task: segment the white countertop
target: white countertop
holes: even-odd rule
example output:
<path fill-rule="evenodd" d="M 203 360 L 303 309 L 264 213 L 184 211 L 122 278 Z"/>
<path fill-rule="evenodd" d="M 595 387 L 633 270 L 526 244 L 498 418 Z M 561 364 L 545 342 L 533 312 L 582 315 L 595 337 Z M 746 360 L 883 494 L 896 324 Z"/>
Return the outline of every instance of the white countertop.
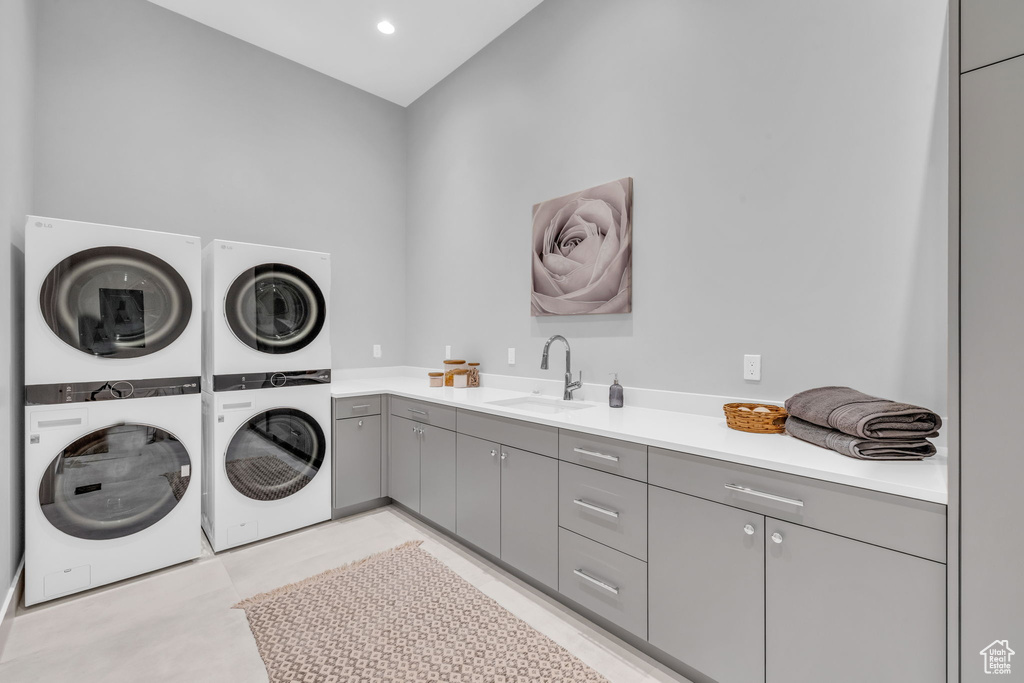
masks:
<path fill-rule="evenodd" d="M 375 394 L 388 394 L 424 400 L 455 407 L 603 436 L 621 439 L 741 464 L 943 504 L 947 504 L 948 490 L 946 449 L 940 448 L 938 454 L 920 461 L 867 461 L 851 458 L 801 441 L 787 435 L 758 435 L 728 429 L 724 418 L 665 410 L 627 406 L 614 410 L 606 404 L 587 403 L 591 408 L 551 414 L 541 414 L 512 407 L 491 405 L 491 401 L 531 396 L 527 393 L 484 386 L 470 389 L 429 388 L 426 377 L 384 376 L 355 379 L 337 379 L 332 382 L 332 396 L 345 397 Z"/>

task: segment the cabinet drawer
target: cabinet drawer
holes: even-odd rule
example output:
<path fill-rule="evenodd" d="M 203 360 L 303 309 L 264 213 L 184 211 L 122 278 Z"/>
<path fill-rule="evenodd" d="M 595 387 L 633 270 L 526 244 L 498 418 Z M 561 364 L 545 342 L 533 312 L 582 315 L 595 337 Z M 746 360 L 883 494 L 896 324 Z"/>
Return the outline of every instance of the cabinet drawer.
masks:
<path fill-rule="evenodd" d="M 643 560 L 647 558 L 648 513 L 647 508 L 647 484 L 590 469 L 566 462 L 559 462 L 559 522 L 560 526 Z"/>
<path fill-rule="evenodd" d="M 651 447 L 649 451 L 649 480 L 651 484 L 814 528 L 945 563 L 946 529 L 946 509 L 944 505 L 732 463 Z"/>
<path fill-rule="evenodd" d="M 647 639 L 647 614 L 648 592 L 646 563 L 567 530 L 559 529 L 559 593 L 641 638 Z"/>
<path fill-rule="evenodd" d="M 390 401 L 390 414 L 397 416 L 410 419 L 423 424 L 430 424 L 451 430 L 455 430 L 456 422 L 456 409 L 446 406 L 394 396 Z"/>
<path fill-rule="evenodd" d="M 376 415 L 381 413 L 381 396 L 377 395 L 368 396 L 341 398 L 334 399 L 334 415 L 335 419 Z"/>
<path fill-rule="evenodd" d="M 489 441 L 552 457 L 558 457 L 558 432 L 557 428 L 460 409 L 458 413 L 458 432 Z"/>
<path fill-rule="evenodd" d="M 647 445 L 640 444 L 564 430 L 559 430 L 559 459 L 641 481 L 647 481 Z"/>

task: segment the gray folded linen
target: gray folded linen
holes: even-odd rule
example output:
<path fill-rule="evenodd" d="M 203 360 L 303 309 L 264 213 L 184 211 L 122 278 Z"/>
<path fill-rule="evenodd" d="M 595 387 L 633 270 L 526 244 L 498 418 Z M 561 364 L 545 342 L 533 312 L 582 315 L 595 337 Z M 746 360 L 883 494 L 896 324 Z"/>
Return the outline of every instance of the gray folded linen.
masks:
<path fill-rule="evenodd" d="M 906 440 L 886 439 L 866 439 L 808 422 L 790 415 L 786 421 L 786 432 L 796 438 L 850 457 L 866 460 L 920 460 L 936 453 L 935 445 L 923 438 Z"/>
<path fill-rule="evenodd" d="M 788 413 L 804 421 L 867 439 L 887 439 L 910 440 L 937 436 L 942 423 L 940 417 L 932 411 L 914 405 L 873 397 L 848 387 L 829 386 L 812 389 L 795 394 L 784 403 Z"/>

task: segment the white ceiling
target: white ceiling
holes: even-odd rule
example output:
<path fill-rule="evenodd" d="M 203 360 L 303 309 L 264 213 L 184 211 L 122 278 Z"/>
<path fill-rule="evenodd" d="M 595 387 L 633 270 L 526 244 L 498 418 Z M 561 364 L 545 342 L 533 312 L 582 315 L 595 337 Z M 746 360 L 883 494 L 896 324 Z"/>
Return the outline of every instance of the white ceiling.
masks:
<path fill-rule="evenodd" d="M 199 22 L 403 106 L 407 106 L 539 4 L 542 0 L 149 0 L 157 4 Z M 395 34 L 386 36 L 375 27 L 384 18 L 396 26 Z"/>

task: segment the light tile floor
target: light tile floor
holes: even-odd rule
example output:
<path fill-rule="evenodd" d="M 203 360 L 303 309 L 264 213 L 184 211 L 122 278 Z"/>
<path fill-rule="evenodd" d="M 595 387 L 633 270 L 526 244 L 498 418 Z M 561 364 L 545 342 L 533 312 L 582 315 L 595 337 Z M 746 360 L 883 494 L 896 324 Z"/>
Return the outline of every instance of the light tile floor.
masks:
<path fill-rule="evenodd" d="M 609 635 L 573 612 L 394 507 L 386 507 L 341 520 L 333 521 L 216 555 L 205 545 L 201 559 L 82 594 L 18 610 L 9 639 L 0 659 L 0 682 L 103 683 L 168 681 L 254 683 L 268 680 L 243 612 L 231 608 L 238 601 L 415 539 L 424 539 L 423 547 L 491 598 L 563 646 L 614 683 L 680 682 L 686 680 Z"/>

